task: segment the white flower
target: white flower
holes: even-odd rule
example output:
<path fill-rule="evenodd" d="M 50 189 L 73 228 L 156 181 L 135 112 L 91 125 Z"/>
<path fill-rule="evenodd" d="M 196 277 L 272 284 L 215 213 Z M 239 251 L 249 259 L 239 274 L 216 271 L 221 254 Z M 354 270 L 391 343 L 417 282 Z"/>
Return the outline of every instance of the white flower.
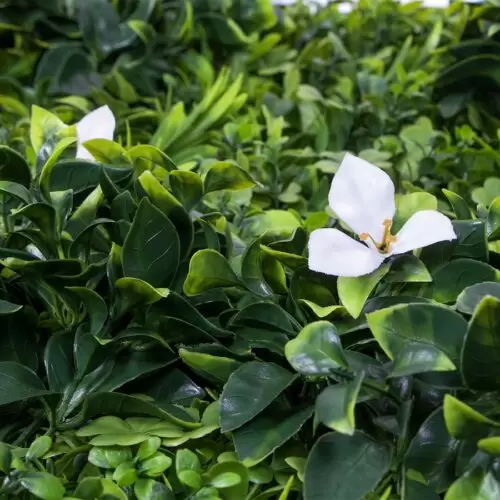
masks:
<path fill-rule="evenodd" d="M 89 113 L 76 124 L 77 140 L 77 148 L 76 159 L 94 160 L 94 157 L 84 148 L 83 143 L 92 139 L 104 139 L 113 140 L 114 133 L 116 122 L 114 115 L 108 106 L 104 105 Z"/>
<path fill-rule="evenodd" d="M 356 240 L 337 229 L 319 229 L 312 232 L 309 241 L 309 268 L 314 271 L 337 276 L 354 277 L 369 274 L 379 267 L 387 257 L 430 245 L 437 242 L 456 238 L 451 222 L 447 217 L 435 210 L 424 210 L 417 212 L 407 221 L 395 236 L 390 232 L 395 211 L 395 187 L 387 173 L 375 166 L 350 154 L 346 154 L 334 177 L 329 194 L 329 205 L 336 215 L 356 233 L 362 242 Z"/>

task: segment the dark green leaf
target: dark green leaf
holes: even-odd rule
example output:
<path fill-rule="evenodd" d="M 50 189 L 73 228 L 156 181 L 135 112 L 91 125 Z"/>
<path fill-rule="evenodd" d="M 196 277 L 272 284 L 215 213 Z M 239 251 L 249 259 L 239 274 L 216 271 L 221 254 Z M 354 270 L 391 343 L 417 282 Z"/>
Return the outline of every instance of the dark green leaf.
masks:
<path fill-rule="evenodd" d="M 220 416 L 221 428 L 223 432 L 233 431 L 251 420 L 273 402 L 296 378 L 288 371 L 273 363 L 266 363 L 254 361 L 243 365 L 232 373 L 224 387 L 220 401 Z"/>
<path fill-rule="evenodd" d="M 17 363 L 11 362 L 0 362 L 0 405 L 11 403 L 17 401 L 22 401 L 34 397 L 45 395 L 51 393 L 44 386 L 43 382 L 40 379 L 33 371 L 26 367 Z"/>
<path fill-rule="evenodd" d="M 155 287 L 165 286 L 176 272 L 179 264 L 180 254 L 180 247 L 178 235 L 170 220 L 159 210 L 152 205 L 145 197 L 141 202 L 134 218 L 132 226 L 123 246 L 122 263 L 125 276 L 136 278 L 144 281 Z"/>
<path fill-rule="evenodd" d="M 343 434 L 349 435 L 353 435 L 355 431 L 355 406 L 364 376 L 363 372 L 360 372 L 352 382 L 346 382 L 328 386 L 320 393 L 316 400 L 316 413 L 320 421 L 326 426 Z"/>
<path fill-rule="evenodd" d="M 313 415 L 313 408 L 306 408 L 295 412 L 287 411 L 273 411 L 271 407 L 270 409 L 242 427 L 233 432 L 233 438 L 236 451 L 240 460 L 248 467 L 258 464 L 297 433 L 305 423 Z"/>
<path fill-rule="evenodd" d="M 496 370 L 500 362 L 500 341 L 498 334 L 500 327 L 500 299 L 486 296 L 479 303 L 469 324 L 462 351 L 461 365 L 464 378 L 468 387 L 475 390 L 494 391 L 500 387 L 500 373 Z"/>
<path fill-rule="evenodd" d="M 352 437 L 336 433 L 329 433 L 324 435 L 315 443 L 308 457 L 304 480 L 304 500 L 360 500 L 373 491 L 388 470 L 390 463 L 390 451 L 384 444 L 375 441 L 364 433 L 357 431 Z"/>

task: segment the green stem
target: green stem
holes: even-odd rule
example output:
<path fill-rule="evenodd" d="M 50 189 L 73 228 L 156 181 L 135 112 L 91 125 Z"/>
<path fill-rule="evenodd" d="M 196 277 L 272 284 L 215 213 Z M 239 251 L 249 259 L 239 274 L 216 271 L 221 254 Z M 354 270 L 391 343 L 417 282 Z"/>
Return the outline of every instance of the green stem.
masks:
<path fill-rule="evenodd" d="M 246 497 L 245 500 L 251 500 L 258 491 L 260 489 L 260 485 L 259 484 L 255 484 L 250 491 Z"/>

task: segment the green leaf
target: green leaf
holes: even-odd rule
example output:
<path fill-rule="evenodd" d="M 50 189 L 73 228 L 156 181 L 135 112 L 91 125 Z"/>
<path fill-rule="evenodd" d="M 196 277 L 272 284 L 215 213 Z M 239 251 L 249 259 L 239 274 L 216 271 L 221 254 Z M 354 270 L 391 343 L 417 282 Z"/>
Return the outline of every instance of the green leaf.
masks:
<path fill-rule="evenodd" d="M 334 385 L 330 385 L 323 390 L 316 399 L 316 413 L 319 420 L 326 426 L 340 433 L 352 436 L 355 431 L 355 407 L 364 376 L 363 372 L 360 372 L 355 379 L 349 382 L 341 383 Z"/>
<path fill-rule="evenodd" d="M 268 363 L 253 361 L 244 364 L 232 373 L 224 387 L 220 401 L 220 420 L 222 432 L 230 432 L 240 427 L 251 420 L 267 407 L 288 387 L 292 384 L 296 377 L 288 371 L 273 363 Z"/>
<path fill-rule="evenodd" d="M 52 446 L 52 438 L 46 435 L 45 436 L 41 436 L 35 439 L 31 444 L 27 452 L 26 456 L 27 460 L 39 459 L 43 457 L 47 453 L 48 453 Z"/>
<path fill-rule="evenodd" d="M 317 440 L 310 453 L 307 461 L 304 482 L 304 500 L 360 500 L 373 491 L 389 469 L 390 461 L 390 451 L 384 444 L 375 441 L 364 433 L 357 431 L 352 437 L 336 433 L 327 433 Z"/>
<path fill-rule="evenodd" d="M 103 298 L 94 291 L 88 288 L 80 287 L 69 287 L 67 288 L 78 296 L 87 310 L 90 324 L 90 333 L 95 336 L 102 334 L 102 330 L 108 318 L 108 308 Z"/>
<path fill-rule="evenodd" d="M 12 314 L 17 312 L 23 308 L 23 306 L 21 305 L 16 304 L 3 300 L 0 299 L 0 316 L 2 316 Z"/>
<path fill-rule="evenodd" d="M 189 266 L 188 275 L 184 283 L 184 292 L 188 295 L 197 295 L 214 288 L 238 286 L 240 283 L 238 278 L 223 255 L 216 251 L 211 249 L 204 249 L 196 252 L 192 257 Z"/>
<path fill-rule="evenodd" d="M 432 281 L 432 277 L 422 261 L 415 256 L 410 254 L 411 255 L 401 255 L 396 257 L 391 263 L 389 272 L 385 277 L 385 281 L 390 283 L 423 282 L 428 282 Z"/>
<path fill-rule="evenodd" d="M 67 148 L 76 142 L 76 138 L 72 137 L 65 137 L 56 144 L 50 155 L 43 165 L 38 181 L 41 191 L 47 201 L 50 201 L 50 193 L 51 177 L 53 169 L 57 161 Z"/>
<path fill-rule="evenodd" d="M 396 305 L 367 314 L 368 325 L 380 346 L 391 360 L 400 359 L 395 363 L 404 365 L 412 359 L 405 360 L 405 356 L 408 356 L 407 346 L 410 341 L 415 347 L 408 352 L 418 353 L 421 349 L 425 350 L 428 345 L 442 352 L 448 360 L 434 350 L 434 358 L 442 364 L 437 366 L 443 369 L 450 367 L 449 360 L 455 365 L 459 365 L 460 354 L 467 327 L 466 321 L 457 313 L 442 306 L 431 304 L 413 304 Z M 450 383 L 458 383 L 456 375 L 451 373 Z M 449 332 L 454 332 L 451 336 Z"/>
<path fill-rule="evenodd" d="M 497 196 L 491 203 L 488 209 L 487 219 L 486 220 L 487 224 L 486 228 L 487 230 L 488 240 L 492 241 L 497 240 L 500 236 L 500 196 Z"/>
<path fill-rule="evenodd" d="M 34 201 L 32 195 L 28 189 L 22 185 L 18 183 L 9 181 L 0 181 L 0 191 L 1 193 L 13 196 L 17 198 L 25 204 L 28 205 Z"/>
<path fill-rule="evenodd" d="M 130 230 L 127 236 L 123 247 L 122 260 L 124 275 L 144 281 L 155 287 L 165 286 L 176 272 L 180 261 L 180 244 L 176 230 L 168 218 L 159 210 L 152 205 L 146 197 L 140 203 Z"/>
<path fill-rule="evenodd" d="M 473 390 L 494 391 L 500 387 L 500 374 L 497 370 L 500 362 L 500 343 L 498 339 L 498 334 L 500 327 L 500 299 L 486 296 L 481 301 L 477 307 L 471 320 L 464 341 L 461 360 L 461 367 L 466 385 Z"/>
<path fill-rule="evenodd" d="M 491 428 L 496 428 L 500 427 L 500 423 L 494 421 L 486 417 L 466 404 L 449 394 L 444 395 L 443 409 L 446 426 L 450 435 L 457 439 L 475 438 L 482 437 L 488 434 Z"/>
<path fill-rule="evenodd" d="M 250 238 L 262 237 L 264 241 L 289 238 L 293 235 L 294 231 L 302 225 L 300 219 L 290 211 L 278 210 L 268 210 L 263 213 L 247 217 L 242 223 L 242 231 Z"/>
<path fill-rule="evenodd" d="M 463 290 L 458 297 L 455 307 L 459 311 L 466 314 L 472 315 L 479 304 L 487 295 L 495 298 L 500 299 L 500 283 L 496 282 L 482 282 L 468 287 Z"/>
<path fill-rule="evenodd" d="M 204 193 L 203 181 L 201 180 L 200 176 L 193 172 L 177 170 L 169 173 L 169 180 L 170 186 L 174 195 L 182 204 L 186 210 L 192 209 L 201 199 Z"/>
<path fill-rule="evenodd" d="M 419 211 L 426 210 L 437 210 L 438 206 L 436 197 L 429 193 L 423 192 L 415 192 L 396 197 L 396 213 L 394 217 L 393 224 L 391 231 L 394 235 L 403 226 L 405 222 L 409 220 L 412 215 Z"/>
<path fill-rule="evenodd" d="M 20 479 L 20 482 L 23 487 L 38 498 L 45 500 L 62 500 L 65 492 L 65 489 L 60 479 L 51 474 L 44 472 L 32 472 L 30 473 L 23 473 Z"/>
<path fill-rule="evenodd" d="M 265 297 L 272 297 L 272 291 L 269 286 L 264 280 L 262 272 L 262 255 L 260 245 L 260 239 L 257 239 L 249 245 L 243 254 L 241 265 L 241 277 L 243 282 L 248 288 L 250 290 L 258 295 Z"/>
<path fill-rule="evenodd" d="M 432 345 L 410 341 L 400 350 L 394 359 L 389 377 L 402 377 L 420 373 L 436 371 L 452 371 L 456 370 L 456 366 L 443 351 Z"/>
<path fill-rule="evenodd" d="M 455 193 L 446 189 L 442 189 L 443 192 L 448 200 L 454 211 L 456 219 L 461 220 L 469 220 L 473 218 L 472 213 L 470 209 L 464 199 Z"/>
<path fill-rule="evenodd" d="M 493 471 L 485 471 L 478 467 L 473 470 L 468 471 L 454 482 L 450 487 L 444 496 L 444 500 L 486 500 L 500 498 L 500 483 Z"/>
<path fill-rule="evenodd" d="M 477 442 L 477 445 L 480 450 L 488 454 L 496 457 L 500 456 L 500 436 L 492 436 L 494 437 L 489 437 L 481 439 Z"/>
<path fill-rule="evenodd" d="M 36 155 L 38 155 L 44 144 L 48 141 L 54 141 L 56 138 L 59 132 L 66 128 L 66 125 L 57 116 L 42 108 L 35 105 L 32 108 L 32 114 L 30 124 L 30 141 Z"/>
<path fill-rule="evenodd" d="M 0 145 L 0 180 L 3 183 L 16 183 L 26 188 L 29 188 L 31 181 L 31 173 L 29 165 L 21 154 L 5 145 Z"/>
<path fill-rule="evenodd" d="M 359 317 L 366 301 L 371 293 L 384 276 L 389 272 L 389 264 L 384 264 L 370 274 L 358 277 L 339 277 L 337 281 L 337 287 L 339 298 L 343 305 L 351 315 L 355 318 Z"/>
<path fill-rule="evenodd" d="M 142 461 L 149 458 L 155 454 L 159 449 L 162 443 L 161 438 L 156 436 L 151 436 L 146 441 L 142 442 L 137 451 L 136 456 L 138 460 Z"/>
<path fill-rule="evenodd" d="M 134 485 L 134 492 L 137 498 L 139 498 L 142 500 L 158 500 L 156 499 L 174 500 L 174 495 L 170 489 L 162 483 L 158 481 L 151 479 L 147 479 L 139 478 Z"/>
<path fill-rule="evenodd" d="M 223 495 L 229 500 L 236 500 L 244 498 L 248 496 L 250 474 L 248 468 L 234 459 L 232 460 L 218 463 L 211 467 L 207 474 L 207 479 L 211 486 L 224 490 Z"/>
<path fill-rule="evenodd" d="M 250 422 L 243 426 L 233 432 L 233 439 L 236 451 L 239 458 L 245 466 L 251 467 L 259 463 L 290 439 L 291 437 L 295 436 L 300 429 L 313 414 L 313 408 L 305 408 L 295 412 L 279 411 L 276 409 L 271 408 Z"/>
<path fill-rule="evenodd" d="M 500 273 L 493 267 L 485 263 L 468 259 L 457 259 L 445 264 L 433 272 L 433 283 L 429 285 L 426 291 L 426 296 L 442 303 L 450 303 L 454 302 L 462 291 L 466 288 L 477 283 L 488 281 L 495 281 L 499 279 Z"/>
<path fill-rule="evenodd" d="M 111 415 L 101 417 L 94 420 L 90 423 L 78 429 L 75 433 L 76 436 L 81 437 L 87 437 L 102 434 L 125 433 L 132 431 L 133 429 L 127 422 L 120 418 Z"/>
<path fill-rule="evenodd" d="M 410 443 L 405 456 L 405 464 L 408 469 L 412 469 L 422 474 L 432 488 L 439 492 L 444 490 L 454 481 L 456 476 L 455 469 L 458 451 L 458 441 L 449 435 L 445 424 L 442 408 L 438 408 L 428 416 Z"/>
<path fill-rule="evenodd" d="M 233 162 L 229 160 L 225 161 L 220 161 L 211 166 L 206 175 L 204 182 L 204 189 L 205 193 L 222 190 L 239 190 L 251 188 L 256 184 L 249 173 Z"/>
<path fill-rule="evenodd" d="M 196 490 L 200 488 L 202 483 L 201 474 L 202 470 L 200 462 L 196 454 L 190 450 L 186 449 L 181 449 L 176 453 L 175 462 L 176 473 L 180 481 L 184 484 Z"/>
<path fill-rule="evenodd" d="M 151 477 L 155 477 L 159 476 L 165 472 L 172 464 L 172 459 L 168 456 L 157 451 L 154 455 L 141 462 L 141 472 L 145 475 Z"/>
<path fill-rule="evenodd" d="M 17 401 L 22 401 L 34 397 L 50 394 L 40 379 L 33 371 L 26 367 L 17 363 L 11 362 L 0 362 L 0 405 L 8 404 Z"/>
<path fill-rule="evenodd" d="M 192 369 L 203 377 L 208 379 L 217 383 L 225 383 L 233 372 L 242 364 L 234 359 L 220 356 L 215 356 L 210 354 L 191 351 L 180 347 L 179 352 L 180 359 Z"/>
<path fill-rule="evenodd" d="M 4 443 L 0 442 L 0 471 L 4 473 L 5 475 L 9 474 L 11 468 L 12 458 L 12 452 L 10 447 Z"/>
<path fill-rule="evenodd" d="M 127 309 L 140 305 L 152 304 L 168 296 L 170 290 L 163 288 L 156 288 L 152 286 L 144 281 L 134 278 L 119 278 L 115 284 L 116 287 L 124 297 Z"/>
<path fill-rule="evenodd" d="M 145 171 L 139 177 L 136 184 L 139 192 L 143 191 L 147 196 L 153 205 L 160 210 L 167 216 L 175 227 L 179 238 L 181 259 L 184 260 L 190 252 L 193 241 L 194 233 L 193 223 L 189 214 L 179 201 L 164 187 L 161 184 L 150 171 Z"/>
<path fill-rule="evenodd" d="M 500 195 L 500 179 L 492 177 L 488 177 L 484 182 L 483 187 L 473 189 L 471 195 L 473 201 L 486 207 L 488 207 L 495 198 Z"/>
<path fill-rule="evenodd" d="M 96 161 L 110 165 L 127 165 L 129 162 L 126 155 L 127 153 L 125 149 L 117 143 L 107 139 L 100 139 L 96 138 L 84 142 L 83 145 L 88 152 L 94 157 Z"/>
<path fill-rule="evenodd" d="M 333 325 L 327 321 L 317 321 L 310 324 L 303 328 L 296 338 L 288 342 L 285 347 L 285 354 L 288 361 L 295 370 L 304 375 L 327 375 L 337 369 L 348 369 L 348 364 L 343 352 L 342 347 L 337 331 Z"/>

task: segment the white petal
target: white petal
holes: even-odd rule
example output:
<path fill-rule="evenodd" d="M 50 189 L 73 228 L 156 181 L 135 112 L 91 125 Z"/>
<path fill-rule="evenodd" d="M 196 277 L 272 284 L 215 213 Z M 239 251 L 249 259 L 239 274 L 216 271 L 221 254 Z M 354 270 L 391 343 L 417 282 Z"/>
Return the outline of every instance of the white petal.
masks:
<path fill-rule="evenodd" d="M 93 160 L 92 155 L 81 145 L 90 139 L 104 139 L 113 140 L 116 123 L 115 117 L 109 107 L 106 105 L 100 107 L 88 114 L 76 124 L 77 138 L 77 151 L 76 158 L 83 159 Z"/>
<path fill-rule="evenodd" d="M 393 218 L 395 211 L 395 191 L 393 182 L 386 172 L 366 161 L 347 153 L 344 158 L 333 179 L 329 195 L 329 204 L 338 217 L 350 227 L 356 234 L 368 233 L 379 243 L 381 243 L 384 228 L 383 224 L 384 220 Z"/>
<path fill-rule="evenodd" d="M 450 241 L 457 238 L 451 222 L 449 218 L 437 211 L 433 210 L 423 210 L 414 214 L 410 218 L 403 226 L 396 236 L 397 240 L 391 246 L 390 254 L 399 254 L 446 240 Z"/>
<path fill-rule="evenodd" d="M 384 258 L 378 251 L 370 248 L 359 242 L 354 240 L 344 233 L 336 229 L 318 229 L 311 233 L 308 246 L 309 250 L 309 268 L 314 271 L 326 274 L 338 276 L 353 277 L 369 274 L 380 266 Z"/>

